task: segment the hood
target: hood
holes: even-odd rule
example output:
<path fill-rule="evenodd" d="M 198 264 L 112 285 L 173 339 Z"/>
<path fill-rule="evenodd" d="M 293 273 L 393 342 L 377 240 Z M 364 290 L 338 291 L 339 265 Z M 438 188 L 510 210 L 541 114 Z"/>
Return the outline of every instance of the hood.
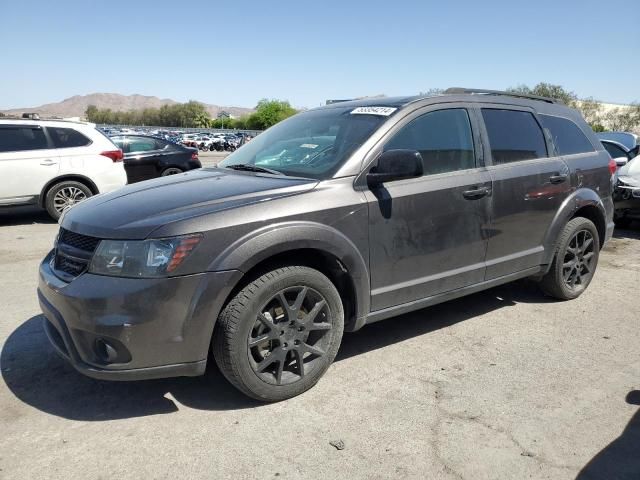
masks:
<path fill-rule="evenodd" d="M 60 223 L 63 228 L 82 234 L 100 238 L 123 239 L 144 239 L 159 227 L 187 219 L 259 202 L 264 202 L 278 198 L 300 194 L 314 188 L 318 182 L 314 180 L 282 176 L 266 175 L 215 168 L 217 169 L 198 169 L 182 174 L 165 177 L 130 185 L 113 192 L 92 197 L 78 204 L 65 213 Z"/>

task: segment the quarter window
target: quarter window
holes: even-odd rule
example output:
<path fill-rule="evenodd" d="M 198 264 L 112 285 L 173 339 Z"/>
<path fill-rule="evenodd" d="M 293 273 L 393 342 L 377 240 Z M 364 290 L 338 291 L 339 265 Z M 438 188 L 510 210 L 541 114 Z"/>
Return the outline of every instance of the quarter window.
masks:
<path fill-rule="evenodd" d="M 69 128 L 47 127 L 47 130 L 54 144 L 55 148 L 66 148 L 86 146 L 90 144 L 91 140 L 76 130 Z"/>
<path fill-rule="evenodd" d="M 568 155 L 581 153 L 594 152 L 594 147 L 577 125 L 572 121 L 565 118 L 547 115 L 539 115 L 543 125 L 549 132 L 557 151 L 558 155 Z"/>
<path fill-rule="evenodd" d="M 48 149 L 48 144 L 44 132 L 42 128 L 34 127 L 10 126 L 12 127 L 0 127 L 0 152 L 6 152 Z"/>
<path fill-rule="evenodd" d="M 489 138 L 491 149 L 493 164 L 497 165 L 520 161 L 546 157 L 547 153 L 545 140 L 541 129 L 534 116 L 529 112 L 511 110 L 489 109 L 482 109 L 482 114 Z"/>
<path fill-rule="evenodd" d="M 431 112 L 416 118 L 401 129 L 385 146 L 385 151 L 396 149 L 407 149 L 419 151 L 423 158 L 425 174 L 435 174 L 467 169 L 475 168 L 475 158 L 472 133 L 468 114 L 465 109 L 449 109 Z"/>

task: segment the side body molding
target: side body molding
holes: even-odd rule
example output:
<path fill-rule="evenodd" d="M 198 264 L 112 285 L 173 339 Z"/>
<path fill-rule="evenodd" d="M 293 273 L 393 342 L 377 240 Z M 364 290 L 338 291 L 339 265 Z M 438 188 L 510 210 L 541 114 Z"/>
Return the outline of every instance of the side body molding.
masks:
<path fill-rule="evenodd" d="M 238 270 L 245 273 L 262 261 L 278 254 L 300 249 L 317 249 L 333 255 L 342 263 L 352 281 L 355 293 L 355 319 L 344 319 L 348 325 L 353 320 L 350 329 L 357 329 L 364 325 L 364 320 L 369 312 L 370 304 L 370 284 L 367 264 L 355 244 L 345 235 L 331 226 L 309 221 L 293 221 L 269 225 L 254 231 L 238 239 L 221 252 L 208 267 L 208 271 Z"/>
<path fill-rule="evenodd" d="M 595 191 L 585 188 L 580 188 L 567 197 L 556 214 L 545 236 L 544 243 L 545 252 L 543 258 L 542 264 L 546 266 L 545 272 L 548 271 L 555 252 L 555 243 L 561 231 L 572 216 L 580 209 L 586 206 L 593 206 L 597 208 L 601 215 L 602 221 L 606 223 L 606 211 L 601 198 Z"/>

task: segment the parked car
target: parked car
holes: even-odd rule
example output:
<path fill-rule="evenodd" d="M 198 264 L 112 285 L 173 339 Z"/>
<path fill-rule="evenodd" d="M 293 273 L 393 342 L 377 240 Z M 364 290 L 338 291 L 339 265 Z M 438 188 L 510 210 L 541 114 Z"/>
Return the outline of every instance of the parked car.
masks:
<path fill-rule="evenodd" d="M 640 220 L 640 156 L 636 156 L 618 170 L 616 187 L 613 196 L 615 209 L 614 220 L 617 226 L 623 228 L 629 227 L 634 220 Z"/>
<path fill-rule="evenodd" d="M 157 177 L 177 174 L 203 167 L 198 157 L 198 149 L 175 144 L 171 142 L 150 136 L 133 135 L 111 137 L 112 141 L 124 151 L 124 164 L 129 184 Z"/>
<path fill-rule="evenodd" d="M 578 112 L 552 100 L 490 91 L 453 89 L 439 96 L 367 99 L 330 105 L 301 113 L 281 122 L 227 157 L 216 169 L 201 169 L 136 185 L 88 201 L 68 211 L 62 219 L 57 244 L 40 265 L 39 300 L 46 318 L 45 329 L 53 345 L 78 371 L 97 378 L 117 380 L 202 375 L 211 351 L 224 376 L 244 394 L 268 402 L 296 396 L 313 386 L 327 370 L 336 355 L 344 331 L 356 331 L 364 325 L 526 277 L 537 279 L 545 293 L 563 301 L 580 297 L 594 277 L 600 250 L 613 233 L 612 175 L 617 167 Z"/>
<path fill-rule="evenodd" d="M 36 205 L 46 209 L 52 218 L 58 219 L 64 210 L 93 195 L 119 189 L 126 184 L 127 177 L 124 169 L 122 151 L 92 124 L 72 121 L 49 120 L 0 119 L 0 176 L 3 180 L 0 186 L 0 206 Z"/>
<path fill-rule="evenodd" d="M 611 132 L 600 132 L 595 135 L 601 140 L 609 140 L 614 141 L 625 146 L 626 149 L 631 150 L 640 144 L 640 137 L 634 133 L 628 132 L 613 131 Z"/>
<path fill-rule="evenodd" d="M 604 147 L 613 159 L 615 160 L 618 167 L 622 167 L 629 161 L 638 155 L 638 153 L 640 146 L 637 145 L 631 149 L 627 148 L 626 145 L 620 143 L 612 140 L 601 139 L 600 140 Z"/>

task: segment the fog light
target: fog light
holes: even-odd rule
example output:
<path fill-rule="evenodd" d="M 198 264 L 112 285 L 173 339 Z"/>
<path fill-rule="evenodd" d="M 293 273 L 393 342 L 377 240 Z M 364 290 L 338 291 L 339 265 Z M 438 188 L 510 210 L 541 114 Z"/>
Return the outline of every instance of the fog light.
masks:
<path fill-rule="evenodd" d="M 118 357 L 118 354 L 115 348 L 103 339 L 100 338 L 95 340 L 95 352 L 98 358 L 102 361 L 106 363 L 114 363 Z"/>

